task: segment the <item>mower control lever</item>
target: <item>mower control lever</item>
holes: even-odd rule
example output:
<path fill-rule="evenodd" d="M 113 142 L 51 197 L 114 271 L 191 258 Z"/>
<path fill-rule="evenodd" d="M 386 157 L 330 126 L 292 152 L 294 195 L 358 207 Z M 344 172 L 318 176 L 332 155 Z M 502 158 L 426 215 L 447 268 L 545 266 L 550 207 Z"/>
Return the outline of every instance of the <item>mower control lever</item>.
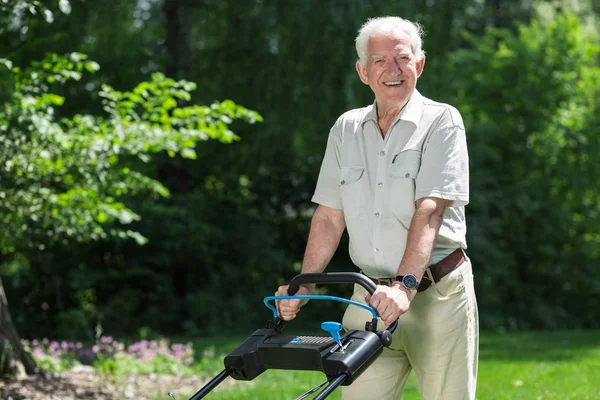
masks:
<path fill-rule="evenodd" d="M 289 296 L 268 296 L 264 298 L 263 302 L 273 313 L 274 318 L 277 318 L 278 315 L 276 307 L 269 303 L 271 301 L 291 299 L 316 300 L 325 300 L 336 301 L 354 305 L 364 309 L 371 313 L 373 318 L 376 319 L 377 315 L 376 311 L 371 307 L 367 305 L 354 301 L 338 297 L 325 295 L 291 295 Z"/>
<path fill-rule="evenodd" d="M 329 322 L 324 322 L 321 324 L 321 328 L 326 331 L 329 332 L 333 339 L 333 340 L 337 342 L 340 348 L 340 350 L 344 350 L 341 341 L 341 337 L 339 332 L 343 329 L 342 323 L 327 321 Z"/>

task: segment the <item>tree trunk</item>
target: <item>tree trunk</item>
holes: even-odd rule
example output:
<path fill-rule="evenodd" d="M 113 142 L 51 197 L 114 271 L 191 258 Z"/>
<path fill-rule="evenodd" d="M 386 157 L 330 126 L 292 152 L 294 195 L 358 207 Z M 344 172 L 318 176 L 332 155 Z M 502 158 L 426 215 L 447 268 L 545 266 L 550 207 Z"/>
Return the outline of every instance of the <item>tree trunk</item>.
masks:
<path fill-rule="evenodd" d="M 0 280 L 0 377 L 5 378 L 18 378 L 28 374 L 33 374 L 37 372 L 37 367 L 35 362 L 29 353 L 24 350 L 10 314 L 7 300 L 1 278 Z"/>
<path fill-rule="evenodd" d="M 191 29 L 193 20 L 194 8 L 190 1 L 180 0 L 164 0 L 161 9 L 164 25 L 164 31 L 165 35 L 163 43 L 166 56 L 165 75 L 176 80 L 190 80 L 192 71 L 191 48 Z"/>
<path fill-rule="evenodd" d="M 179 0 L 165 0 L 162 7 L 162 12 L 164 17 L 165 35 L 164 43 L 166 54 L 166 58 L 165 75 L 174 79 L 178 80 L 180 56 L 178 41 L 180 35 L 181 27 L 179 16 Z"/>
<path fill-rule="evenodd" d="M 191 38 L 194 10 L 199 3 L 192 4 L 191 0 L 164 0 L 161 8 L 164 26 L 164 49 L 166 54 L 165 75 L 176 80 L 190 80 L 192 76 L 192 61 Z M 172 159 L 168 158 L 158 167 L 158 177 L 161 182 L 165 182 L 170 189 L 178 208 L 187 212 L 189 205 L 180 194 L 189 194 L 193 189 L 188 169 L 190 164 L 179 159 Z M 188 292 L 188 284 L 189 266 L 184 262 L 185 254 L 183 250 L 181 258 L 177 257 L 173 259 L 172 272 L 172 284 L 174 292 L 179 300 L 183 310 L 187 310 L 186 303 Z M 188 102 L 182 99 L 177 99 L 178 107 L 185 107 Z M 189 232 L 189 225 L 184 218 L 180 223 Z M 187 316 L 187 311 L 183 312 Z"/>

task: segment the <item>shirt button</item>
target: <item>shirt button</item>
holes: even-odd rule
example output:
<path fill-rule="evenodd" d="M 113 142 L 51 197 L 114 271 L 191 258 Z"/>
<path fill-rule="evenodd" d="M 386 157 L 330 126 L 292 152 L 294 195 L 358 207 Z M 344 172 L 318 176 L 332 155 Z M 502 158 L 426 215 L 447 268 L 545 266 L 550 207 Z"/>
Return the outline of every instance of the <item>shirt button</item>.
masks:
<path fill-rule="evenodd" d="M 380 188 L 383 186 L 383 182 L 379 182 L 378 184 L 378 188 L 379 186 Z"/>
<path fill-rule="evenodd" d="M 379 252 L 379 248 L 377 247 L 373 250 L 375 250 L 375 252 Z"/>
<path fill-rule="evenodd" d="M 407 178 L 411 177 L 410 176 L 410 173 L 406 173 L 405 176 Z"/>
<path fill-rule="evenodd" d="M 384 156 L 385 155 L 385 151 L 380 151 L 379 155 L 380 153 L 380 156 Z"/>
<path fill-rule="evenodd" d="M 343 180 L 339 183 L 342 185 L 346 184 L 345 183 L 345 180 Z"/>
<path fill-rule="evenodd" d="M 378 212 L 374 214 L 377 219 L 380 215 L 380 213 Z"/>

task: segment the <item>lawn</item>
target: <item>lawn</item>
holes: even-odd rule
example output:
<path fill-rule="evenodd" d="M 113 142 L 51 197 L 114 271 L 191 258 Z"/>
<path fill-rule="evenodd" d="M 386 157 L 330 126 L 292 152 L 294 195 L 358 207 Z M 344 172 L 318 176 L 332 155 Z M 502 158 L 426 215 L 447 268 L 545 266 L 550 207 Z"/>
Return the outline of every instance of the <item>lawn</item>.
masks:
<path fill-rule="evenodd" d="M 600 331 L 570 331 L 568 332 L 531 332 L 500 334 L 482 333 L 480 345 L 480 360 L 477 398 L 487 400 L 519 399 L 546 400 L 595 400 L 600 399 Z M 252 382 L 238 382 L 226 385 L 206 396 L 206 400 L 283 399 L 294 399 L 306 391 L 324 380 L 322 374 L 313 372 L 285 371 L 267 371 Z M 203 362 L 203 367 L 216 375 L 222 367 L 222 356 L 237 346 L 244 338 L 222 338 L 211 340 L 206 339 L 197 341 L 193 344 L 197 352 L 203 352 L 207 356 Z M 411 374 L 402 400 L 420 400 L 415 377 Z M 340 400 L 340 391 L 336 390 L 328 399 Z"/>

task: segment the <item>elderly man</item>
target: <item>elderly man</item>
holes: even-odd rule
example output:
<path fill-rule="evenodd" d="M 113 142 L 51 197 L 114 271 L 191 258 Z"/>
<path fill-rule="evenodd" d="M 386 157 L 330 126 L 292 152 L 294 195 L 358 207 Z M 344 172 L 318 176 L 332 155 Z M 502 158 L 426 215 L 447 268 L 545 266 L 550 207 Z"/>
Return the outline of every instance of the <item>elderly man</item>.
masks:
<path fill-rule="evenodd" d="M 466 228 L 464 206 L 469 202 L 467 145 L 462 117 L 454 107 L 427 99 L 415 89 L 425 64 L 420 25 L 401 18 L 384 17 L 369 20 L 362 26 L 355 40 L 359 59 L 355 67 L 362 82 L 370 87 L 376 97 L 373 105 L 344 113 L 331 129 L 313 201 L 319 205 L 314 213 L 301 273 L 322 272 L 335 252 L 344 229 L 348 229 L 351 259 L 362 271 L 377 283 L 377 291 L 370 297 L 360 285 L 355 287 L 353 300 L 367 302 L 377 311 L 382 323 L 389 325 L 399 318 L 392 345 L 351 385 L 342 389 L 342 399 L 399 399 L 410 371 L 415 370 L 422 399 L 475 399 L 478 352 L 478 316 L 470 261 L 464 253 Z M 370 313 L 360 308 L 349 305 L 342 320 L 346 329 L 363 329 Z M 278 301 L 279 316 L 286 321 L 294 318 L 301 305 L 297 300 Z M 310 294 L 313 286 L 300 287 L 298 294 Z M 287 295 L 287 286 L 281 286 L 276 295 Z"/>

